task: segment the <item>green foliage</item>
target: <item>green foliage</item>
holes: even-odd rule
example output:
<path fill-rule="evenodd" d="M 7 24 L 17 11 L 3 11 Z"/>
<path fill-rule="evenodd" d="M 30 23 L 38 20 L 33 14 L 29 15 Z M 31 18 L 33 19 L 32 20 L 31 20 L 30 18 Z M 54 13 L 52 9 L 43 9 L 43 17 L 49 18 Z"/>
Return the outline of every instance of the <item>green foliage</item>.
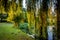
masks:
<path fill-rule="evenodd" d="M 19 14 L 17 15 L 18 14 L 14 15 L 13 21 L 19 23 L 21 19 L 22 21 L 23 17 L 22 13 Z"/>
<path fill-rule="evenodd" d="M 32 32 L 34 28 L 34 27 L 29 28 L 32 30 L 29 31 L 28 23 L 20 23 L 19 27 L 20 29 L 21 30 L 26 33 L 31 34 L 33 34 L 33 32 Z"/>
<path fill-rule="evenodd" d="M 29 33 L 28 24 L 29 23 L 24 23 L 22 24 L 21 22 L 19 28 L 24 32 Z"/>

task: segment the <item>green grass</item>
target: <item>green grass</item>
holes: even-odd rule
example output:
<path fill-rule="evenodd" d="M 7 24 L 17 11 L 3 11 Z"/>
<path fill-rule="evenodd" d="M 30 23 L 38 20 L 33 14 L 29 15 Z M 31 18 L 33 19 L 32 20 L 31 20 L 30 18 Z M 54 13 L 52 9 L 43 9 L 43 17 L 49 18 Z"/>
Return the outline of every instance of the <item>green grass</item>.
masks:
<path fill-rule="evenodd" d="M 13 28 L 13 24 L 7 23 L 0 23 L 0 40 L 35 40 L 27 35 L 25 35 L 27 34 L 23 32 L 19 29 Z"/>

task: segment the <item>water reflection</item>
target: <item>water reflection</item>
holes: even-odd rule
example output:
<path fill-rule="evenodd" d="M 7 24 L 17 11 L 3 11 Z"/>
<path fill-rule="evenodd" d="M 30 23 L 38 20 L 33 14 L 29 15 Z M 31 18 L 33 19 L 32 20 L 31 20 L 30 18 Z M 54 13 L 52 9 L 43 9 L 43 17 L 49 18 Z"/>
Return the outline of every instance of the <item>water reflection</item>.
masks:
<path fill-rule="evenodd" d="M 48 40 L 53 40 L 53 27 L 52 26 L 48 26 L 47 28 L 48 36 Z"/>

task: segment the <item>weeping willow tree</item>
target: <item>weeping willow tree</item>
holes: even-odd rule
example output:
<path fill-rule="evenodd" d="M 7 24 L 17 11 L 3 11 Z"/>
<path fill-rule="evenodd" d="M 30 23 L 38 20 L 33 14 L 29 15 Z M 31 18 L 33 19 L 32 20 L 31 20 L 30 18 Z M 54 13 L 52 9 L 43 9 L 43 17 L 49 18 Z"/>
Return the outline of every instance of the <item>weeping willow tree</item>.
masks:
<path fill-rule="evenodd" d="M 48 39 L 47 38 L 47 26 L 49 25 L 53 25 L 53 24 L 57 26 L 56 24 L 57 22 L 56 23 L 57 19 L 56 21 L 57 17 L 57 13 L 56 15 L 55 11 L 58 12 L 59 14 L 59 8 L 58 6 L 58 11 L 56 11 L 56 8 L 54 9 L 52 9 L 53 4 L 54 6 L 53 1 L 55 0 L 51 1 L 53 0 L 7 0 L 9 1 L 5 0 L 7 1 L 1 0 L 0 3 L 0 10 L 1 8 L 0 13 L 4 13 L 4 12 L 8 13 L 8 16 L 7 21 L 13 22 L 14 23 L 14 27 L 17 27 L 18 28 L 20 22 L 23 21 L 23 24 L 25 19 L 24 18 L 25 16 L 24 15 L 28 16 L 27 17 L 27 19 L 26 19 L 28 22 L 28 26 L 29 32 L 30 34 L 34 34 L 38 36 L 36 36 L 37 38 L 37 40 L 41 39 L 42 40 Z M 27 6 L 25 10 L 25 5 L 23 8 L 22 3 L 24 1 L 28 2 L 26 3 L 26 7 Z M 26 11 L 26 14 L 23 13 Z M 52 11 L 54 10 L 54 12 Z M 49 7 L 49 5 L 50 5 L 50 6 Z M 24 16 L 24 17 L 23 18 L 23 16 Z M 49 20 L 48 21 L 48 19 L 49 19 Z"/>
<path fill-rule="evenodd" d="M 34 8 L 35 4 L 35 0 L 28 0 L 27 3 L 27 14 L 28 24 L 30 32 L 30 34 L 34 33 L 35 31 L 34 32 L 35 21 L 34 14 L 34 10 L 35 6 Z M 29 4 L 30 4 L 30 5 L 29 6 Z"/>
<path fill-rule="evenodd" d="M 47 17 L 48 21 L 47 19 L 48 23 L 48 26 L 50 26 L 54 29 L 52 30 L 53 32 L 53 39 L 56 40 L 57 40 L 56 36 L 57 38 L 56 32 L 57 34 L 57 12 L 56 7 L 57 1 L 55 0 L 49 0 L 48 11 L 48 19 Z M 49 7 L 49 5 L 50 5 L 50 6 Z"/>
<path fill-rule="evenodd" d="M 42 24 L 41 20 L 42 22 L 41 17 L 40 13 L 41 14 L 40 12 L 40 8 L 42 3 L 41 0 L 36 0 L 35 7 L 35 14 L 34 12 L 35 16 L 34 14 L 35 18 L 35 34 L 36 38 L 35 36 L 36 40 L 39 40 L 41 36 L 41 30 L 40 30 L 42 25 L 40 24 Z"/>
<path fill-rule="evenodd" d="M 33 6 L 32 6 L 32 3 L 31 0 L 29 0 L 28 5 L 27 5 L 28 7 L 27 7 L 28 14 L 27 15 L 28 15 L 28 23 L 29 23 L 29 28 L 31 30 L 31 25 L 32 23 L 31 23 L 31 20 L 32 22 L 34 21 L 32 21 L 32 17 L 34 17 L 34 20 L 35 21 L 34 24 L 35 24 L 35 33 L 36 33 L 38 39 L 38 37 L 41 39 L 43 38 L 43 39 L 46 39 L 47 37 L 46 35 L 47 35 L 47 8 L 49 8 L 47 7 L 47 0 L 43 0 L 43 1 L 41 0 L 39 1 L 39 0 L 35 0 L 35 3 L 33 5 L 35 5 L 34 7 L 34 9 L 32 8 Z M 35 12 L 34 15 L 33 15 L 33 12 Z M 41 1 L 42 1 L 42 4 Z M 35 11 L 32 10 L 35 10 Z M 31 4 L 29 5 L 29 4 Z M 37 6 L 35 7 L 35 6 Z M 40 3 L 41 3 L 41 4 Z M 36 4 L 36 5 L 35 4 Z M 33 16 L 32 16 L 33 15 Z"/>
<path fill-rule="evenodd" d="M 2 19 L 6 17 L 1 16 L 3 14 L 7 14 L 5 10 L 4 4 L 5 6 L 4 2 L 5 4 L 4 0 L 1 0 L 0 2 L 0 19 L 2 23 Z M 6 19 L 5 18 L 5 20 L 6 20 Z"/>
<path fill-rule="evenodd" d="M 0 3 L 0 13 L 5 13 L 5 9 L 4 5 L 5 5 L 3 0 L 1 0 Z"/>
<path fill-rule="evenodd" d="M 48 0 L 42 0 L 42 5 L 40 10 L 40 14 L 42 22 L 42 26 L 40 27 L 41 29 L 41 38 L 46 39 L 47 39 L 47 15 L 48 5 L 47 4 Z"/>
<path fill-rule="evenodd" d="M 13 22 L 14 23 L 14 27 L 18 28 L 19 26 L 19 24 L 22 18 L 23 18 L 22 11 L 22 7 L 21 3 L 22 1 L 17 0 L 13 0 L 11 1 L 10 2 L 10 7 L 8 12 L 8 16 L 7 21 Z"/>

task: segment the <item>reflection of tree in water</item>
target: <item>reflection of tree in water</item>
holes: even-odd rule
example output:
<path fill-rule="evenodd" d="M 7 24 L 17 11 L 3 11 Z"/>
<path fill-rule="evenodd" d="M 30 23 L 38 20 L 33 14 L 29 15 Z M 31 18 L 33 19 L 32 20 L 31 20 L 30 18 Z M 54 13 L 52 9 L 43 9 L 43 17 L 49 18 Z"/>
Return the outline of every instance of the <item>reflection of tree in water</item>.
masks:
<path fill-rule="evenodd" d="M 57 38 L 56 33 L 56 21 L 57 23 L 56 19 L 57 21 L 56 15 L 57 15 L 56 11 L 56 7 L 57 1 L 55 0 L 50 0 L 49 3 L 51 4 L 48 4 L 49 8 L 49 10 L 50 10 L 48 14 L 49 14 L 51 15 L 47 17 L 49 17 L 49 22 L 48 22 L 50 26 L 47 27 L 48 35 L 48 40 L 56 40 L 56 36 Z"/>
<path fill-rule="evenodd" d="M 48 32 L 48 40 L 53 40 L 53 31 L 52 26 L 48 26 L 47 30 Z"/>

